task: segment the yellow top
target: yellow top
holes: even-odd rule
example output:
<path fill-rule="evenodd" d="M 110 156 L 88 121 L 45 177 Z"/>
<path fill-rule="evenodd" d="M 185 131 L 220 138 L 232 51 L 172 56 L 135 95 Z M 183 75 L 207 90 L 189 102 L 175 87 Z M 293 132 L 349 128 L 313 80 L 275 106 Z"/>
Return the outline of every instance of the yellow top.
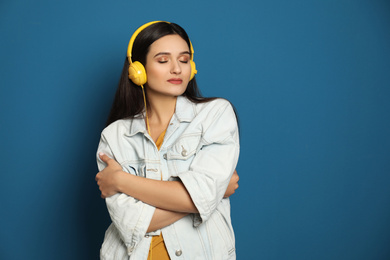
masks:
<path fill-rule="evenodd" d="M 152 237 L 152 239 L 149 251 L 148 260 L 153 260 L 151 259 L 160 260 L 169 260 L 170 258 L 167 251 L 163 238 L 162 233 L 159 234 L 161 235 Z M 156 145 L 159 150 L 163 142 L 165 136 L 166 130 L 157 138 Z M 162 175 L 161 178 L 162 180 Z"/>
<path fill-rule="evenodd" d="M 156 143 L 155 143 L 158 149 L 159 150 L 163 142 L 165 136 L 166 130 L 165 131 L 161 133 L 161 134 L 156 141 Z"/>

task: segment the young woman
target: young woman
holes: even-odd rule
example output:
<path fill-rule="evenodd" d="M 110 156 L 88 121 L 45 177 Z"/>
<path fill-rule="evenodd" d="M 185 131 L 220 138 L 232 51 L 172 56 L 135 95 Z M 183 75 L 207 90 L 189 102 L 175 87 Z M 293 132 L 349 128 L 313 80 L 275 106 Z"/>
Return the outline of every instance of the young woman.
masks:
<path fill-rule="evenodd" d="M 238 161 L 239 149 L 238 127 L 235 113 L 230 103 L 224 99 L 210 98 L 203 98 L 198 90 L 195 78 L 196 71 L 193 59 L 193 48 L 185 31 L 177 24 L 165 22 L 151 22 L 139 28 L 131 38 L 128 49 L 128 56 L 125 62 L 119 85 L 106 127 L 102 133 L 97 156 L 99 170 L 96 179 L 113 222 L 106 232 L 101 251 L 101 259 L 199 259 L 204 260 L 235 259 L 235 240 L 231 223 L 229 197 L 238 186 L 238 176 L 234 170 Z"/>

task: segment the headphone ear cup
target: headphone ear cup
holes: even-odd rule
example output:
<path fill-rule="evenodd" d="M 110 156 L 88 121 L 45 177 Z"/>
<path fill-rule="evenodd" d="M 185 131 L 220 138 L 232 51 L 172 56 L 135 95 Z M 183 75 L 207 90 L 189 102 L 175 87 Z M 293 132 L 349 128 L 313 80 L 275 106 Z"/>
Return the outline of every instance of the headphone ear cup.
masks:
<path fill-rule="evenodd" d="M 139 85 L 137 86 L 144 85 L 147 81 L 147 77 L 146 72 L 144 67 L 140 62 L 136 61 L 134 62 L 132 62 L 129 66 L 129 79 L 131 79 L 134 84 Z"/>
<path fill-rule="evenodd" d="M 191 81 L 194 77 L 196 73 L 197 74 L 196 66 L 194 61 L 192 60 L 190 60 L 191 70 L 191 74 L 190 79 Z"/>

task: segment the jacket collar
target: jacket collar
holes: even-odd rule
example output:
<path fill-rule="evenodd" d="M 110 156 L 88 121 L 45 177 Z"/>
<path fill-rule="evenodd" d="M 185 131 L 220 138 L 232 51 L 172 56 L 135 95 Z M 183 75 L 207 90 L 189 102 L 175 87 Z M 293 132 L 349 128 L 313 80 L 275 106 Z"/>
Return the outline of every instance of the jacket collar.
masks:
<path fill-rule="evenodd" d="M 191 122 L 195 116 L 195 114 L 196 116 L 194 103 L 193 103 L 185 97 L 181 96 L 177 97 L 175 112 L 171 120 L 172 121 L 176 116 L 176 118 L 180 123 L 183 122 Z M 144 118 L 145 118 L 145 113 L 141 113 L 143 114 L 136 115 L 131 121 L 130 119 L 130 125 L 129 132 L 125 135 L 129 136 L 132 136 L 138 133 L 142 133 L 147 134 L 147 131 Z"/>

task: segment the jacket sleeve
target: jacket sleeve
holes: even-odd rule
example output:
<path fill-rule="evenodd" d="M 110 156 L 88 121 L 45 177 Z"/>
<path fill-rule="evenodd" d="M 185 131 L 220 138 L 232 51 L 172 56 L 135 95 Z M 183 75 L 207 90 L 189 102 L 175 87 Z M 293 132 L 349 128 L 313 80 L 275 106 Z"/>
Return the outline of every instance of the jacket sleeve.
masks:
<path fill-rule="evenodd" d="M 147 204 L 123 193 L 119 193 L 105 199 L 108 210 L 112 221 L 118 231 L 120 236 L 127 248 L 129 253 L 133 250 L 145 235 L 148 228 L 155 209 L 154 207 Z M 107 166 L 99 157 L 98 154 L 101 152 L 116 160 L 115 154 L 110 147 L 110 145 L 105 136 L 103 130 L 97 153 L 97 163 L 100 172 Z M 125 172 L 126 170 L 122 167 Z"/>
<path fill-rule="evenodd" d="M 216 209 L 219 203 L 223 198 L 230 180 L 238 161 L 239 153 L 239 139 L 237 119 L 234 110 L 229 102 L 224 101 L 222 106 L 217 109 L 212 109 L 208 114 L 208 119 L 212 119 L 210 124 L 204 126 L 200 147 L 191 164 L 188 171 L 178 173 L 178 176 L 185 186 L 198 210 L 200 218 L 195 216 L 194 226 L 199 226 L 202 222 L 207 220 Z"/>

